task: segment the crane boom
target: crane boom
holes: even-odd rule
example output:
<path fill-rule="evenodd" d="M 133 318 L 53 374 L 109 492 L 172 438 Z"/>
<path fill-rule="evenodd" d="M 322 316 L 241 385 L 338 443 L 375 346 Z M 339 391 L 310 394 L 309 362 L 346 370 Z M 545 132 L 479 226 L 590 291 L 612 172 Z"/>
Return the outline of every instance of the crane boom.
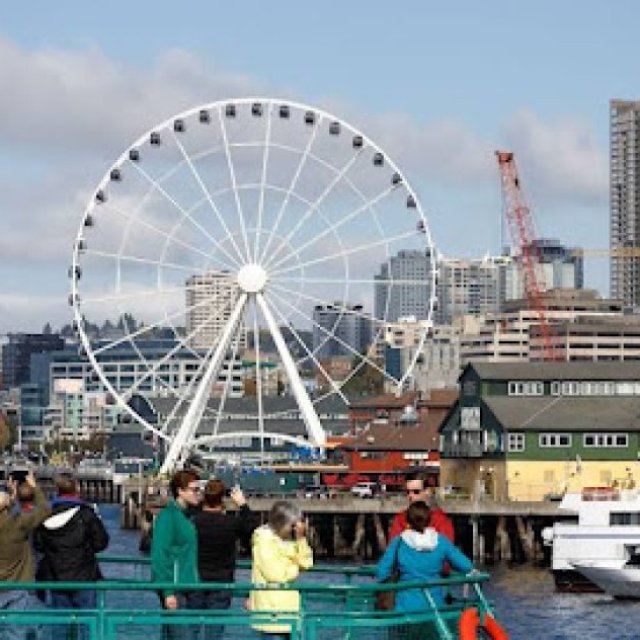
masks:
<path fill-rule="evenodd" d="M 519 249 L 521 261 L 520 263 L 524 287 L 524 294 L 530 307 L 537 315 L 540 322 L 541 336 L 543 340 L 543 354 L 544 360 L 557 360 L 545 308 L 542 299 L 537 269 L 541 261 L 532 215 L 524 200 L 513 152 L 507 151 L 495 151 L 500 172 L 504 214 L 507 221 L 513 245 Z"/>

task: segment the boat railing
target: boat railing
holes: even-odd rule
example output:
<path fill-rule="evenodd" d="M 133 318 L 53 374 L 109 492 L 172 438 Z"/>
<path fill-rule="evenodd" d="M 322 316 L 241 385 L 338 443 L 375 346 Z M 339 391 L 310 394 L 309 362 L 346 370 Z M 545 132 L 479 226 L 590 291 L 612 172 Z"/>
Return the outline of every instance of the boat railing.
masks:
<path fill-rule="evenodd" d="M 319 565 L 304 573 L 296 583 L 284 585 L 258 585 L 247 582 L 182 584 L 153 582 L 129 574 L 119 578 L 110 577 L 109 565 L 127 566 L 134 570 L 148 571 L 148 558 L 102 556 L 106 579 L 96 583 L 45 582 L 31 583 L 0 583 L 0 591 L 23 591 L 43 593 L 95 590 L 98 596 L 94 609 L 54 609 L 33 598 L 28 609 L 0 609 L 0 630 L 3 625 L 15 626 L 39 638 L 60 638 L 75 637 L 84 640 L 148 640 L 165 636 L 170 627 L 170 637 L 207 639 L 224 637 L 236 639 L 256 637 L 256 629 L 273 633 L 287 629 L 292 640 L 325 640 L 340 638 L 351 640 L 418 637 L 451 640 L 458 637 L 457 624 L 462 611 L 469 607 L 476 607 L 482 618 L 492 611 L 480 586 L 489 579 L 488 574 L 454 575 L 439 580 L 390 583 L 374 582 L 374 567 L 348 567 L 336 565 Z M 160 609 L 158 594 L 166 592 L 213 591 L 228 592 L 232 598 L 231 608 L 201 610 L 181 609 L 170 611 Z M 247 611 L 243 606 L 249 593 L 256 590 L 299 592 L 301 605 L 299 611 Z M 401 591 L 406 589 L 421 590 L 425 598 L 424 609 L 412 612 L 378 611 L 373 607 L 379 591 Z M 453 596 L 446 605 L 438 605 L 433 593 L 435 588 L 444 589 Z"/>

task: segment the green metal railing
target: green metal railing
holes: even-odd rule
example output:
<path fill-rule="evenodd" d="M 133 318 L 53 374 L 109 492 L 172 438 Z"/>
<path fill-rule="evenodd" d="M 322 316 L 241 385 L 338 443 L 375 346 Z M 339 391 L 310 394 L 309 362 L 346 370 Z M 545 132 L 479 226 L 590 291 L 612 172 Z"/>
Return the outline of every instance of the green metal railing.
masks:
<path fill-rule="evenodd" d="M 456 624 L 462 610 L 469 606 L 477 607 L 482 617 L 492 609 L 482 593 L 481 584 L 490 578 L 487 574 L 459 575 L 428 582 L 376 583 L 373 578 L 374 568 L 321 565 L 310 569 L 297 583 L 284 585 L 254 585 L 249 582 L 181 584 L 154 582 L 140 575 L 149 565 L 149 558 L 105 556 L 101 558 L 106 574 L 111 565 L 123 565 L 138 575 L 115 579 L 110 578 L 96 583 L 0 583 L 0 592 L 17 590 L 62 591 L 96 590 L 97 604 L 95 609 L 56 609 L 34 604 L 28 610 L 0 609 L 0 638 L 3 624 L 28 631 L 38 640 L 61 640 L 77 638 L 81 640 L 153 640 L 166 637 L 168 627 L 179 640 L 207 640 L 203 632 L 208 629 L 234 639 L 257 637 L 256 627 L 289 626 L 292 640 L 327 640 L 337 638 L 348 640 L 382 640 L 437 639 L 452 640 L 457 637 Z M 229 592 L 233 598 L 231 608 L 224 610 L 161 610 L 157 594 L 163 590 L 184 591 L 201 591 L 220 590 Z M 300 612 L 264 612 L 243 610 L 243 601 L 251 590 L 294 590 L 301 594 Z M 374 602 L 377 591 L 421 589 L 425 596 L 425 611 L 407 613 L 374 610 Z M 443 586 L 455 595 L 452 605 L 437 606 L 430 590 Z M 239 563 L 240 568 L 247 568 L 249 563 Z"/>

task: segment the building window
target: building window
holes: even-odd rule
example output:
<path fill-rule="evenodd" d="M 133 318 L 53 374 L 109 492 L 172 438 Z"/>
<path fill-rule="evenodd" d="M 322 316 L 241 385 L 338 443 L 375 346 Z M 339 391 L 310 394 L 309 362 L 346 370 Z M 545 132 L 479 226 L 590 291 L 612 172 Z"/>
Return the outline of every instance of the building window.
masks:
<path fill-rule="evenodd" d="M 598 447 L 627 448 L 629 444 L 628 434 L 622 433 L 605 434 L 591 433 L 587 433 L 583 435 L 583 444 L 585 448 Z"/>
<path fill-rule="evenodd" d="M 539 446 L 544 448 L 555 447 L 570 447 L 572 443 L 572 436 L 569 434 L 539 434 Z"/>
<path fill-rule="evenodd" d="M 544 386 L 542 382 L 538 381 L 529 381 L 525 382 L 517 381 L 508 382 L 508 395 L 513 396 L 539 396 L 544 394 Z"/>
<path fill-rule="evenodd" d="M 508 433 L 508 452 L 521 452 L 525 450 L 525 434 L 521 433 Z"/>

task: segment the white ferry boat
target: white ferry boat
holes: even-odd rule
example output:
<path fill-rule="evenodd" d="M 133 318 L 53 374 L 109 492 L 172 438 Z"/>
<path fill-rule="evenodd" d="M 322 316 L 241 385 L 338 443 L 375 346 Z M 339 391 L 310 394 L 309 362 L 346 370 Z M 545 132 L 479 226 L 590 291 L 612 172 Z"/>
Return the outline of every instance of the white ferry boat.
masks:
<path fill-rule="evenodd" d="M 557 589 L 561 591 L 601 591 L 605 589 L 592 579 L 596 574 L 591 571 L 591 579 L 586 568 L 603 567 L 620 568 L 634 562 L 636 549 L 640 549 L 640 496 L 636 490 L 620 490 L 609 487 L 593 487 L 583 489 L 582 493 L 566 494 L 558 508 L 574 517 L 568 520 L 556 522 L 553 526 L 543 530 L 542 535 L 545 544 L 552 546 L 552 560 L 551 565 Z"/>

